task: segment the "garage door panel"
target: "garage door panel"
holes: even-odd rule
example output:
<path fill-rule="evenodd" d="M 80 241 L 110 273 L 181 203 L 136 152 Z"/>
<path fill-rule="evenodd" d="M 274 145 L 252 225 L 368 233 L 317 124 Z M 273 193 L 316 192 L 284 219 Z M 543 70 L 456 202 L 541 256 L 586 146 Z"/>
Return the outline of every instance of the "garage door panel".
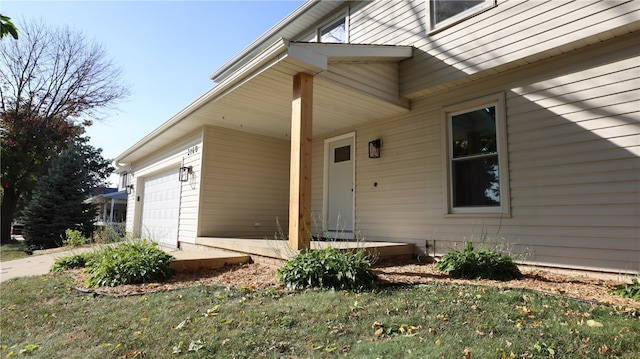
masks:
<path fill-rule="evenodd" d="M 180 183 L 177 179 L 177 170 L 170 170 L 144 179 L 144 192 L 142 202 L 142 210 L 141 229 L 143 236 L 159 243 L 164 246 L 173 247 L 177 247 L 177 237 L 179 218 L 180 194 Z"/>

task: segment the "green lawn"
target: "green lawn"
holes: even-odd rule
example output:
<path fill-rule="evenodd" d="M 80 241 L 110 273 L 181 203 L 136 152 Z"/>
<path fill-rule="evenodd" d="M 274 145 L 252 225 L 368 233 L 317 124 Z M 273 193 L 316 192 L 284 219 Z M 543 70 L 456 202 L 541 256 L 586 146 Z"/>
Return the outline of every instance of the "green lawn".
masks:
<path fill-rule="evenodd" d="M 176 291 L 120 298 L 82 295 L 71 289 L 74 284 L 66 273 L 38 277 L 15 279 L 0 284 L 0 357 L 75 358 L 215 358 L 401 358 L 636 358 L 640 350 L 640 319 L 609 307 L 523 290 L 507 290 L 490 287 L 453 285 L 438 283 L 360 293 L 311 290 L 294 293 L 272 289 L 257 292 L 213 286 L 196 286 Z"/>
<path fill-rule="evenodd" d="M 31 254 L 25 253 L 26 247 L 23 241 L 12 241 L 9 243 L 0 245 L 0 260 L 1 262 L 17 259 L 28 257 Z"/>

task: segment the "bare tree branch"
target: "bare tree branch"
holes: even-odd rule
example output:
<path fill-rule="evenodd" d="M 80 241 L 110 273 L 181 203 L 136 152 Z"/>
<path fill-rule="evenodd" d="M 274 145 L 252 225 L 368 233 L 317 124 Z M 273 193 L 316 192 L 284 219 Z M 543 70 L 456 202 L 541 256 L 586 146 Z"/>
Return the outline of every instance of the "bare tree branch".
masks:
<path fill-rule="evenodd" d="M 108 58 L 105 48 L 96 42 L 87 40 L 84 34 L 66 27 L 50 28 L 41 21 L 34 21 L 21 26 L 20 41 L 1 41 L 0 46 L 0 125 L 2 192 L 0 235 L 3 243 L 10 238 L 9 231 L 13 213 L 20 195 L 29 193 L 33 188 L 37 178 L 68 143 L 81 135 L 92 120 L 101 120 L 102 111 L 112 108 L 129 94 L 128 88 L 123 85 L 121 70 Z"/>

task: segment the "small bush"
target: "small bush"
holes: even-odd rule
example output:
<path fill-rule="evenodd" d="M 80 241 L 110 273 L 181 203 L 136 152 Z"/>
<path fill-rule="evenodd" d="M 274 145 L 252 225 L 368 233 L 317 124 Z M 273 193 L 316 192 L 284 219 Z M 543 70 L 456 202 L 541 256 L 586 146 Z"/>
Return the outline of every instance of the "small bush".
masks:
<path fill-rule="evenodd" d="M 357 291 L 374 288 L 377 277 L 371 268 L 371 263 L 364 250 L 360 249 L 354 252 L 344 251 L 329 246 L 328 248 L 302 252 L 289 259 L 278 271 L 278 279 L 292 289 L 297 289 L 315 287 L 326 288 L 336 290 L 352 290 Z"/>
<path fill-rule="evenodd" d="M 511 258 L 488 249 L 482 249 L 475 252 L 472 243 L 468 243 L 464 251 L 456 251 L 443 255 L 441 259 L 436 265 L 437 269 L 446 273 L 455 278 L 477 279 L 479 278 L 506 281 L 521 278 L 522 274 Z"/>
<path fill-rule="evenodd" d="M 631 284 L 624 284 L 618 285 L 609 290 L 609 293 L 612 294 L 617 295 L 622 297 L 636 300 L 640 299 L 640 283 L 637 278 L 633 278 Z"/>
<path fill-rule="evenodd" d="M 101 244 L 114 243 L 123 241 L 125 236 L 124 231 L 122 227 L 117 225 L 111 225 L 102 228 L 94 233 L 94 242 Z"/>
<path fill-rule="evenodd" d="M 63 242 L 64 246 L 79 247 L 91 243 L 91 239 L 84 237 L 82 233 L 78 230 L 66 229 L 65 232 L 65 239 Z"/>
<path fill-rule="evenodd" d="M 57 257 L 54 263 L 50 269 L 50 272 L 57 272 L 77 268 L 81 268 L 85 267 L 86 263 L 91 259 L 92 253 L 81 253 L 77 254 L 58 258 Z"/>
<path fill-rule="evenodd" d="M 112 286 L 130 284 L 147 283 L 167 279 L 173 272 L 170 266 L 170 262 L 173 257 L 159 248 L 156 243 L 145 240 L 128 242 L 115 247 L 106 247 L 95 255 L 87 262 L 85 271 L 90 274 L 86 283 L 89 287 Z"/>

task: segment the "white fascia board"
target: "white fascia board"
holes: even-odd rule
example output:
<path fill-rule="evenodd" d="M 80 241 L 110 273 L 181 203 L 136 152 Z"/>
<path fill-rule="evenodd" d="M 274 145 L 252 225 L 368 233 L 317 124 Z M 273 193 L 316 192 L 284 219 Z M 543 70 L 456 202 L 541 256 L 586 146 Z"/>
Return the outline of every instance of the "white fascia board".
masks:
<path fill-rule="evenodd" d="M 316 74 L 317 73 L 327 70 L 328 62 L 327 56 L 319 52 L 315 51 L 311 48 L 302 46 L 297 46 L 293 43 L 291 43 L 288 49 L 287 54 L 288 57 L 296 59 L 317 68 Z"/>

